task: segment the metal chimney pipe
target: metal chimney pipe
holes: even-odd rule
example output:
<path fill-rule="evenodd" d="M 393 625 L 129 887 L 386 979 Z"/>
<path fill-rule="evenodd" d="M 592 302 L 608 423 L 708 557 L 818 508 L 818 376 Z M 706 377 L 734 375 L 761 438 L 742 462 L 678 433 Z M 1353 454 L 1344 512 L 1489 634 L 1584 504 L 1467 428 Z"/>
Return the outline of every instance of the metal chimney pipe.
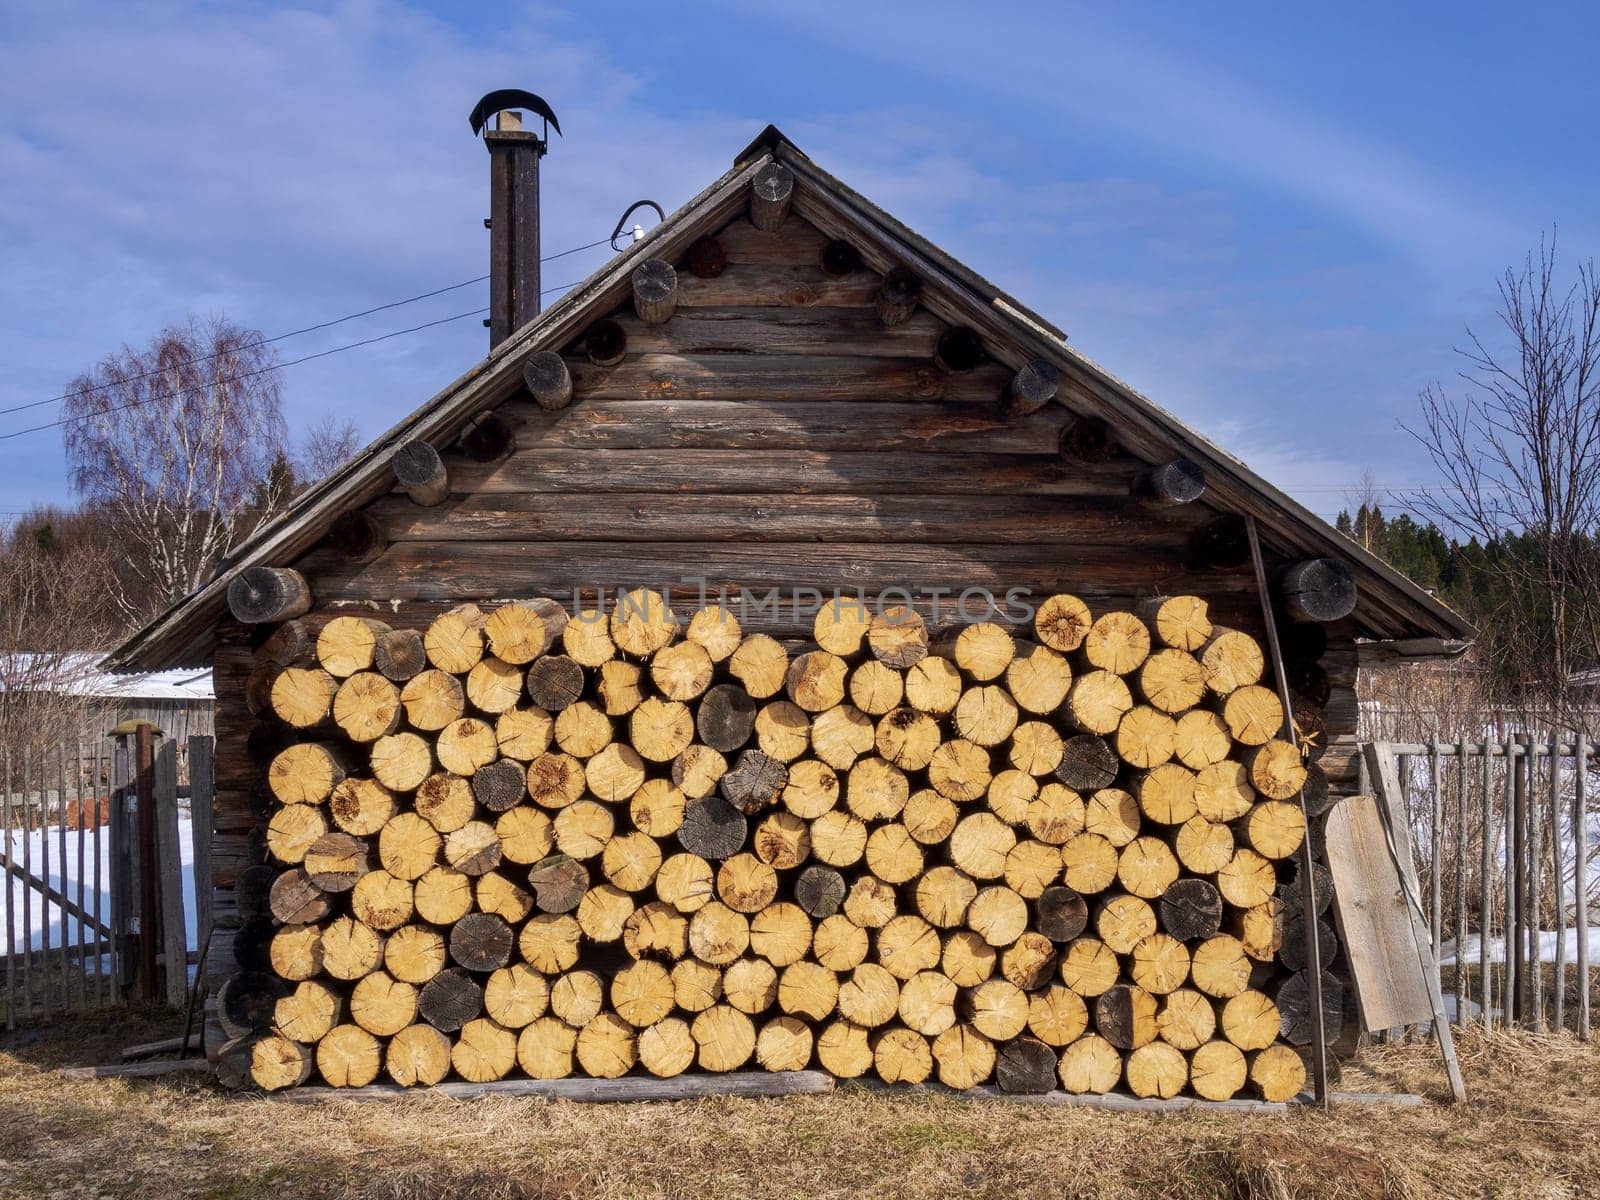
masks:
<path fill-rule="evenodd" d="M 491 350 L 540 313 L 540 217 L 539 166 L 548 148 L 548 129 L 560 130 L 553 113 L 542 99 L 525 91 L 506 89 L 483 96 L 470 118 L 475 133 L 481 132 L 490 157 L 491 214 L 486 223 L 490 233 L 490 346 Z M 544 135 L 523 128 L 522 110 L 530 111 L 545 121 Z"/>

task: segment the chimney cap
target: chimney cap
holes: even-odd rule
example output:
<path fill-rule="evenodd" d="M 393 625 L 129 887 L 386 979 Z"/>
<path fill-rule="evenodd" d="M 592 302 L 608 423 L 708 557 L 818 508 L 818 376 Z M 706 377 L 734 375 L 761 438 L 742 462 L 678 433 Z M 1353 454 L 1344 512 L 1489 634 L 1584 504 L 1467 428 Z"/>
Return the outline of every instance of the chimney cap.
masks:
<path fill-rule="evenodd" d="M 477 102 L 468 118 L 474 135 L 481 134 L 492 115 L 503 110 L 525 109 L 542 118 L 558 134 L 562 133 L 556 116 L 547 102 L 533 93 L 520 89 L 499 89 L 486 94 Z"/>

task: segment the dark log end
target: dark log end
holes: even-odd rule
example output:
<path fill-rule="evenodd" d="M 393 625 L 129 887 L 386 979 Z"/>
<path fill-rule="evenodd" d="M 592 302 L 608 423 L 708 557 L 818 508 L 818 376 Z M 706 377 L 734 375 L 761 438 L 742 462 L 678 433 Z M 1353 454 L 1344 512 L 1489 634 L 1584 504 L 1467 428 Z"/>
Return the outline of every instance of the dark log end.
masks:
<path fill-rule="evenodd" d="M 1355 610 L 1358 594 L 1354 575 L 1346 563 L 1332 558 L 1318 558 L 1293 564 L 1285 570 L 1280 578 L 1279 589 L 1286 611 L 1293 620 L 1308 622 L 1333 622 L 1348 616 Z"/>
<path fill-rule="evenodd" d="M 1065 739 L 1062 760 L 1053 772 L 1059 781 L 1075 791 L 1086 794 L 1111 786 L 1117 778 L 1119 762 L 1116 752 L 1103 738 L 1090 734 L 1081 734 Z"/>
<path fill-rule="evenodd" d="M 439 504 L 448 493 L 448 476 L 440 455 L 429 443 L 419 440 L 406 443 L 394 453 L 391 463 L 398 483 L 416 503 L 426 506 Z"/>
<path fill-rule="evenodd" d="M 846 893 L 846 885 L 843 875 L 832 867 L 813 863 L 802 871 L 795 882 L 795 898 L 800 907 L 815 919 L 821 920 L 838 912 Z"/>
<path fill-rule="evenodd" d="M 934 355 L 935 364 L 946 373 L 963 373 L 973 370 L 985 360 L 986 354 L 981 337 L 970 327 L 954 327 L 944 331 L 937 340 Z"/>
<path fill-rule="evenodd" d="M 1036 925 L 1039 932 L 1054 942 L 1069 942 L 1080 936 L 1087 925 L 1089 913 L 1087 902 L 1076 892 L 1064 886 L 1057 885 L 1045 889 L 1035 902 L 1037 917 Z"/>
<path fill-rule="evenodd" d="M 616 320 L 604 319 L 595 323 L 588 331 L 583 342 L 584 352 L 591 362 L 599 366 L 611 366 L 621 361 L 627 350 L 627 338 L 623 327 Z"/>
<path fill-rule="evenodd" d="M 1041 409 L 1057 396 L 1059 388 L 1059 370 L 1053 363 L 1041 358 L 1032 360 L 1025 364 L 1015 373 L 1002 400 L 1002 412 L 1012 418 L 1027 415 Z"/>
<path fill-rule="evenodd" d="M 860 254 L 853 244 L 842 239 L 836 239 L 827 243 L 820 252 L 819 265 L 823 272 L 831 277 L 843 277 L 851 274 L 860 268 L 861 263 Z"/>
<path fill-rule="evenodd" d="M 583 669 L 576 661 L 566 655 L 544 655 L 533 662 L 528 669 L 525 686 L 530 699 L 539 707 L 551 712 L 557 712 L 570 706 L 582 695 L 584 684 Z"/>
<path fill-rule="evenodd" d="M 645 323 L 657 324 L 665 322 L 675 310 L 678 288 L 677 273 L 671 264 L 659 259 L 648 259 L 635 268 L 632 277 L 632 288 L 636 313 Z"/>
<path fill-rule="evenodd" d="M 506 965 L 510 958 L 515 936 L 509 924 L 497 914 L 473 912 L 460 918 L 451 928 L 449 939 L 450 957 L 463 968 L 476 972 L 490 972 Z"/>
<path fill-rule="evenodd" d="M 1307 704 L 1315 708 L 1322 708 L 1329 702 L 1332 692 L 1332 686 L 1326 671 L 1317 662 L 1301 660 L 1289 662 L 1286 666 L 1286 674 L 1290 688 L 1296 698 L 1296 705 Z"/>
<path fill-rule="evenodd" d="M 785 764 L 758 750 L 746 750 L 739 757 L 735 765 L 722 776 L 719 786 L 723 796 L 731 805 L 746 814 L 756 813 L 774 804 L 788 781 L 788 772 Z"/>
<path fill-rule="evenodd" d="M 781 163 L 770 163 L 758 171 L 752 183 L 750 218 L 756 228 L 770 232 L 780 228 L 787 216 L 793 196 L 795 181 L 792 171 Z"/>
<path fill-rule="evenodd" d="M 1088 463 L 1100 463 L 1108 461 L 1117 453 L 1117 447 L 1113 433 L 1107 423 L 1097 417 L 1078 415 L 1063 428 L 1058 445 L 1059 451 L 1063 456 L 1076 461 Z"/>
<path fill-rule="evenodd" d="M 904 323 L 915 312 L 922 293 L 922 280 L 906 266 L 893 267 L 883 278 L 877 300 L 877 312 L 883 324 L 891 326 Z"/>
<path fill-rule="evenodd" d="M 541 351 L 530 355 L 524 363 L 523 372 L 524 384 L 537 405 L 545 410 L 558 410 L 568 406 L 572 398 L 572 379 L 564 358 L 551 351 Z"/>
<path fill-rule="evenodd" d="M 272 623 L 289 620 L 305 614 L 311 606 L 311 591 L 304 577 L 297 571 L 287 568 L 251 567 L 243 570 L 231 581 L 228 590 L 229 609 L 234 618 L 244 624 Z"/>
<path fill-rule="evenodd" d="M 456 1032 L 481 1013 L 483 1002 L 483 987 L 465 971 L 458 968 L 449 968 L 439 973 L 423 987 L 418 999 L 419 1013 L 426 1022 L 442 1032 Z"/>
<path fill-rule="evenodd" d="M 1207 880 L 1198 878 L 1183 878 L 1170 885 L 1159 901 L 1162 928 L 1171 936 L 1181 941 L 1203 940 L 1214 936 L 1220 928 L 1223 914 L 1222 900 L 1217 888 Z"/>
<path fill-rule="evenodd" d="M 738 853 L 744 846 L 748 832 L 748 822 L 744 814 L 720 796 L 713 794 L 692 800 L 687 805 L 683 822 L 676 835 L 685 850 L 711 861 L 727 859 Z"/>
<path fill-rule="evenodd" d="M 699 239 L 691 245 L 685 255 L 684 266 L 690 273 L 698 278 L 708 279 L 719 277 L 727 267 L 727 258 L 725 250 L 717 237 L 707 236 Z"/>
<path fill-rule="evenodd" d="M 476 462 L 485 463 L 495 462 L 509 455 L 514 447 L 515 437 L 511 426 L 497 414 L 483 413 L 476 416 L 463 433 L 460 440 L 460 449 L 465 456 Z"/>
<path fill-rule="evenodd" d="M 1131 495 L 1151 507 L 1171 507 L 1190 503 L 1198 499 L 1205 491 L 1205 478 L 1203 469 L 1192 461 L 1182 458 L 1150 467 L 1136 477 L 1131 487 Z"/>

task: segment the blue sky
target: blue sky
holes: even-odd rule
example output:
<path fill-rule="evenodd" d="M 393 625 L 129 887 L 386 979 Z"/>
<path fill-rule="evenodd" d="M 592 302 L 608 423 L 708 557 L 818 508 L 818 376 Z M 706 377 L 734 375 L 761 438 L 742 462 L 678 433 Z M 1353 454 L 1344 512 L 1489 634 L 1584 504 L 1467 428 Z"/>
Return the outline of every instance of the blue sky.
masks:
<path fill-rule="evenodd" d="M 47 398 L 102 355 L 194 313 L 224 313 L 269 335 L 474 277 L 486 270 L 486 157 L 464 121 L 477 96 L 495 86 L 526 86 L 550 99 L 566 132 L 545 163 L 545 242 L 548 252 L 603 238 L 627 203 L 647 195 L 671 209 L 716 176 L 763 123 L 774 121 L 820 162 L 1064 327 L 1077 347 L 1325 514 L 1332 515 L 1365 469 L 1392 490 L 1431 480 L 1427 460 L 1403 430 L 1424 383 L 1453 377 L 1466 323 L 1492 333 L 1495 278 L 1556 224 L 1568 263 L 1600 247 L 1591 115 L 1600 104 L 1591 58 L 1600 18 L 1593 6 L 1034 4 L 408 4 L 372 1 L 324 5 L 0 3 L 0 408 Z M 282 385 L 292 425 L 338 411 L 375 435 L 481 356 L 487 333 L 471 318 L 285 370 Z M 58 430 L 0 440 L 0 515 L 67 497 Z M 483 284 L 280 344 L 286 359 L 469 310 L 486 302 Z M 546 266 L 547 285 L 578 281 L 610 253 L 596 248 Z M 0 435 L 49 419 L 49 407 L 0 417 Z"/>

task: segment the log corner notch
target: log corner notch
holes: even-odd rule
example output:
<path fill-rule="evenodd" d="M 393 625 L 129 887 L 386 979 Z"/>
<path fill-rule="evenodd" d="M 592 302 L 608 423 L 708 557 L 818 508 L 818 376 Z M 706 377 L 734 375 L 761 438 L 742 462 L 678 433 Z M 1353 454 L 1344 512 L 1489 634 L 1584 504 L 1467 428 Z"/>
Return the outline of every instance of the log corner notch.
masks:
<path fill-rule="evenodd" d="M 1203 469 L 1191 460 L 1179 458 L 1166 463 L 1152 466 L 1137 474 L 1130 487 L 1130 494 L 1146 506 L 1160 508 L 1184 505 L 1199 499 L 1205 489 L 1205 477 Z"/>
<path fill-rule="evenodd" d="M 1115 457 L 1118 449 L 1114 434 L 1110 427 L 1103 419 L 1093 416 L 1075 413 L 1072 419 L 1062 428 L 1057 449 L 1062 457 L 1082 463 L 1103 463 Z"/>
<path fill-rule="evenodd" d="M 922 291 L 922 280 L 906 266 L 897 266 L 890 269 L 883 277 L 876 303 L 877 313 L 883 325 L 891 327 L 903 324 L 914 314 L 919 304 Z"/>
<path fill-rule="evenodd" d="M 1326 623 L 1343 619 L 1353 612 L 1357 604 L 1358 590 L 1354 576 L 1347 563 L 1333 558 L 1317 558 L 1294 563 L 1284 570 L 1279 579 L 1279 593 L 1286 612 L 1294 621 Z"/>
<path fill-rule="evenodd" d="M 368 512 L 358 509 L 344 512 L 333 521 L 328 536 L 329 544 L 343 561 L 359 565 L 369 563 L 381 555 L 388 545 L 388 538 L 380 523 Z"/>
<path fill-rule="evenodd" d="M 573 388 L 570 372 L 562 356 L 552 351 L 538 351 L 528 356 L 523 367 L 524 384 L 534 401 L 541 409 L 554 411 L 565 408 L 572 402 Z"/>
<path fill-rule="evenodd" d="M 980 335 L 970 327 L 959 326 L 948 329 L 941 333 L 936 342 L 934 354 L 935 365 L 946 374 L 959 374 L 969 372 L 985 361 L 987 355 Z"/>
<path fill-rule="evenodd" d="M 460 449 L 464 455 L 475 462 L 486 463 L 495 462 L 509 455 L 515 447 L 515 436 L 512 427 L 498 415 L 492 412 L 480 412 L 472 418 L 460 438 Z"/>
<path fill-rule="evenodd" d="M 392 457 L 392 467 L 399 485 L 415 503 L 427 507 L 435 506 L 447 498 L 449 487 L 448 474 L 439 453 L 429 443 L 418 440 L 403 444 Z"/>
<path fill-rule="evenodd" d="M 793 196 L 795 180 L 791 171 L 784 164 L 773 162 L 762 168 L 752 181 L 749 216 L 752 224 L 761 231 L 774 232 L 781 228 L 788 214 Z"/>
<path fill-rule="evenodd" d="M 639 318 L 647 324 L 663 324 L 675 313 L 678 296 L 678 278 L 675 268 L 664 260 L 652 258 L 641 263 L 632 274 L 632 287 L 634 308 Z"/>
<path fill-rule="evenodd" d="M 228 604 L 232 616 L 241 623 L 248 625 L 278 623 L 296 618 L 308 612 L 312 603 L 311 589 L 303 575 L 294 569 L 256 566 L 243 569 L 230 583 L 228 590 Z"/>
<path fill-rule="evenodd" d="M 1057 396 L 1059 388 L 1059 370 L 1053 363 L 1041 358 L 1034 358 L 1018 369 L 1009 384 L 1001 402 L 1002 414 L 1008 418 L 1025 416 L 1040 410 Z"/>

